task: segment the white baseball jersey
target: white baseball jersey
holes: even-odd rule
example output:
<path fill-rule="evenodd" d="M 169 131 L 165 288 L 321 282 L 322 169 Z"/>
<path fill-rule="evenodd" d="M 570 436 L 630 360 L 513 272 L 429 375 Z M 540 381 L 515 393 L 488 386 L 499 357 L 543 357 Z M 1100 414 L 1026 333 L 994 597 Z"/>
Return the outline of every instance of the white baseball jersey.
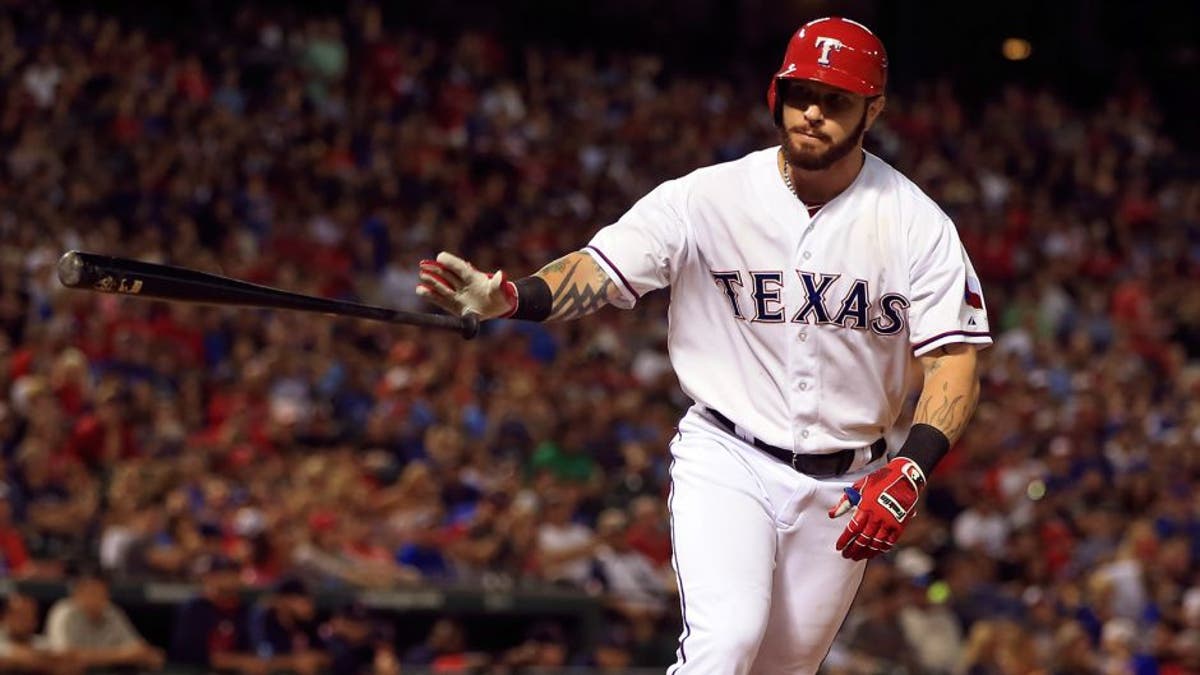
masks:
<path fill-rule="evenodd" d="M 620 288 L 626 308 L 650 290 L 671 286 L 668 351 L 682 388 L 697 404 L 718 410 L 757 439 L 800 453 L 821 453 L 869 445 L 893 427 L 905 401 L 913 358 L 952 342 L 991 344 L 981 288 L 951 219 L 912 182 L 879 158 L 867 152 L 863 169 L 849 187 L 810 217 L 807 209 L 785 185 L 777 169 L 777 148 L 769 148 L 730 162 L 703 168 L 653 189 L 616 222 L 599 231 L 585 248 Z"/>

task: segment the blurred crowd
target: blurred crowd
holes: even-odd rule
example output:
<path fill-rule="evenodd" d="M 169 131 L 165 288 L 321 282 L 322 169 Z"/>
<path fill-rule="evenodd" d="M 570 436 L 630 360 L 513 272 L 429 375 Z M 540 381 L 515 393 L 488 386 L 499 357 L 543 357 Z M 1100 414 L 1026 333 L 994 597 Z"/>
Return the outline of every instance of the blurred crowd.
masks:
<path fill-rule="evenodd" d="M 312 627 L 310 592 L 454 583 L 567 585 L 600 598 L 611 625 L 597 649 L 581 652 L 550 622 L 507 651 L 476 654 L 451 616 L 434 624 L 427 641 L 396 656 L 382 646 L 370 658 L 447 666 L 661 665 L 670 662 L 678 625 L 665 498 L 669 486 L 667 444 L 685 401 L 666 360 L 665 294 L 650 295 L 633 313 L 609 309 L 578 324 L 489 323 L 479 340 L 332 317 L 148 302 L 61 289 L 54 275 L 58 255 L 75 248 L 178 264 L 304 292 L 413 309 L 417 261 L 444 249 L 519 276 L 580 245 L 658 182 L 775 142 L 760 77 L 673 74 L 655 56 L 508 45 L 483 32 L 440 38 L 385 24 L 379 7 L 357 2 L 335 17 L 241 8 L 214 29 L 166 34 L 98 13 L 65 13 L 35 1 L 10 5 L 0 21 L 0 579 L 74 579 L 65 561 L 95 562 L 87 579 L 201 581 L 205 590 L 176 619 L 212 639 L 152 647 L 126 635 L 142 667 L 170 659 L 260 672 L 278 650 L 261 627 L 255 637 L 221 619 L 238 587 L 269 589 L 267 609 L 282 615 L 298 673 L 331 667 L 330 634 L 375 635 L 353 606 Z M 976 110 L 958 101 L 948 82 L 893 94 L 867 146 L 913 178 L 952 215 L 984 284 L 997 344 L 983 354 L 983 402 L 965 437 L 941 467 L 898 552 L 874 563 L 826 667 L 832 673 L 1175 675 L 1200 671 L 1200 307 L 1200 166 L 1163 134 L 1152 96 L 1137 87 L 1120 88 L 1089 109 L 1074 109 L 1050 91 L 1007 86 Z M 28 597 L 11 595 L 0 628 L 0 664 L 18 632 L 32 649 Z M 64 673 L 81 662 L 62 647 Z"/>

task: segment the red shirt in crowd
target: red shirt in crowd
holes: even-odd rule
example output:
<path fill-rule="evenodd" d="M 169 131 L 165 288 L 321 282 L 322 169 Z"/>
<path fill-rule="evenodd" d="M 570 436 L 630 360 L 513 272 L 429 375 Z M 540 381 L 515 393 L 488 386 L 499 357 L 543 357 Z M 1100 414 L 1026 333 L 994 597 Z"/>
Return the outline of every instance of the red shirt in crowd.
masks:
<path fill-rule="evenodd" d="M 134 458 L 138 453 L 131 425 L 122 423 L 119 428 L 110 427 L 97 415 L 92 413 L 79 418 L 67 443 L 67 454 L 73 458 L 92 466 L 116 459 Z"/>
<path fill-rule="evenodd" d="M 0 570 L 10 576 L 21 571 L 28 564 L 29 558 L 28 552 L 22 537 L 16 529 L 10 525 L 0 525 Z"/>
<path fill-rule="evenodd" d="M 657 566 L 661 566 L 669 562 L 671 558 L 671 543 L 669 535 L 662 528 L 632 523 L 627 532 L 627 541 L 631 547 L 646 556 Z"/>

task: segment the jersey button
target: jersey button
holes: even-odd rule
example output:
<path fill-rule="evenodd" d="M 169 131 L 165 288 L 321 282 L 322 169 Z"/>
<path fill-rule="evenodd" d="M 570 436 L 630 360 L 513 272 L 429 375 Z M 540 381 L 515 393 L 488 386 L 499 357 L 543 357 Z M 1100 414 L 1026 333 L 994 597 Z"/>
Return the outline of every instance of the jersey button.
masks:
<path fill-rule="evenodd" d="M 807 384 L 803 382 L 800 382 L 798 386 L 801 391 L 805 391 L 807 388 Z"/>
<path fill-rule="evenodd" d="M 798 338 L 802 342 L 806 341 L 808 336 L 806 332 L 801 332 L 803 333 L 799 333 Z"/>
<path fill-rule="evenodd" d="M 806 251 L 802 254 L 802 258 L 806 260 L 810 259 L 811 257 L 811 253 Z"/>
<path fill-rule="evenodd" d="M 804 429 L 801 433 L 802 438 L 808 439 L 809 435 L 809 431 Z"/>

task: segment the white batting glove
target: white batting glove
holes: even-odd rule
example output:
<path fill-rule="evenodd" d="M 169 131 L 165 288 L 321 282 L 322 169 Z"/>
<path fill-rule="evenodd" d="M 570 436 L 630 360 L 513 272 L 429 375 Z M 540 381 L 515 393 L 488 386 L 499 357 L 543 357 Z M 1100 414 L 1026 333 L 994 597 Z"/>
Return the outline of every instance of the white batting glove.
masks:
<path fill-rule="evenodd" d="M 421 260 L 419 267 L 420 282 L 415 290 L 417 294 L 433 302 L 457 317 L 473 311 L 482 320 L 509 316 L 516 309 L 517 303 L 516 287 L 506 279 L 502 270 L 489 275 L 478 270 L 466 261 L 450 253 L 444 251 L 439 253 L 436 260 Z"/>

